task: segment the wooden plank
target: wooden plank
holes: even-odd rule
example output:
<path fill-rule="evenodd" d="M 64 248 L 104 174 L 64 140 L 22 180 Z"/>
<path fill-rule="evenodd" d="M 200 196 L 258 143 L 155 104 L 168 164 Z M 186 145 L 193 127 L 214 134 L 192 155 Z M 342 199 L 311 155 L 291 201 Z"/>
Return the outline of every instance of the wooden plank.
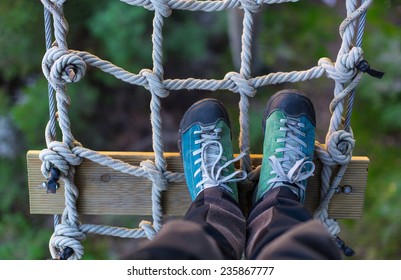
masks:
<path fill-rule="evenodd" d="M 81 214 L 98 215 L 137 215 L 144 216 L 151 215 L 151 182 L 146 179 L 127 175 L 84 159 L 82 163 L 77 169 L 75 183 L 79 190 L 80 194 L 77 204 L 78 210 Z M 362 215 L 367 181 L 369 159 L 365 157 L 353 157 L 342 180 L 341 185 L 351 185 L 353 191 L 349 194 L 339 193 L 334 196 L 329 207 L 329 215 L 333 218 L 359 219 Z M 28 182 L 30 201 L 30 210 L 32 214 L 61 214 L 64 208 L 64 187 L 62 183 L 55 194 L 47 194 L 42 184 L 45 180 L 40 170 L 41 162 L 39 158 L 39 151 L 29 151 L 27 154 Z M 163 193 L 163 208 L 166 215 L 181 216 L 186 212 L 190 204 L 190 200 L 185 183 L 169 184 L 168 190 Z M 312 212 L 318 207 L 320 194 L 320 176 L 321 164 L 317 160 L 315 175 L 309 179 L 306 197 L 305 206 Z M 101 152 L 112 157 L 137 166 L 142 161 L 148 159 L 153 160 L 153 153 L 135 152 Z M 182 172 L 182 162 L 178 153 L 165 153 L 169 171 Z M 262 155 L 252 155 L 252 163 L 256 166 L 261 165 Z"/>

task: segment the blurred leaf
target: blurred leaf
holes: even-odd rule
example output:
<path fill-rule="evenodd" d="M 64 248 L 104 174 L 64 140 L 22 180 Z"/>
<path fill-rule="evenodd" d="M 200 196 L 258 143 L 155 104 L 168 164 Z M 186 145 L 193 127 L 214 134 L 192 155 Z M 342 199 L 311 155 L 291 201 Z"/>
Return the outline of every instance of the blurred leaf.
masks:
<path fill-rule="evenodd" d="M 108 1 L 104 8 L 88 20 L 88 26 L 93 37 L 98 41 L 97 48 L 100 56 L 105 57 L 104 59 L 109 60 L 113 63 L 132 72 L 137 72 L 141 69 L 151 67 L 151 62 L 152 44 L 151 39 L 152 17 L 152 13 L 143 8 L 137 7 L 129 7 L 125 4 L 115 1 Z"/>
<path fill-rule="evenodd" d="M 48 246 L 49 239 L 51 235 L 51 230 L 48 228 L 32 225 L 31 221 L 20 212 L 17 212 L 12 215 L 6 215 L 2 216 L 2 223 L 0 223 L 0 241 L 1 239 L 0 253 L 1 259 L 24 260 L 43 260 L 50 257 Z"/>
<path fill-rule="evenodd" d="M 9 98 L 5 91 L 1 88 L 0 89 L 0 115 L 6 115 L 8 112 L 9 102 Z"/>
<path fill-rule="evenodd" d="M 176 63 L 180 61 L 198 61 L 204 54 L 205 56 L 207 37 L 220 30 L 217 28 L 210 30 L 205 26 L 201 26 L 194 16 L 189 16 L 182 11 L 173 12 L 172 18 L 166 22 L 164 41 L 164 48 L 168 57 L 174 59 Z"/>
<path fill-rule="evenodd" d="M 16 124 L 25 136 L 26 144 L 30 149 L 41 149 L 46 145 L 44 135 L 46 126 L 49 119 L 49 110 L 47 90 L 47 83 L 46 79 L 42 78 L 32 85 L 26 86 L 22 91 L 24 95 L 21 101 L 13 107 L 11 111 Z M 72 124 L 71 130 L 79 142 L 80 134 L 89 135 L 92 131 L 87 129 L 87 124 L 81 121 L 84 118 L 90 116 L 94 113 L 98 96 L 98 92 L 88 83 L 82 81 L 78 84 L 67 85 L 67 90 L 72 100 L 69 115 Z"/>
<path fill-rule="evenodd" d="M 43 6 L 36 1 L 14 0 L 16 1 L 4 0 L 0 2 L 0 44 L 1 48 L 0 55 L 0 77 L 3 76 L 6 80 L 10 80 L 16 77 L 22 77 L 35 70 L 40 68 L 40 64 L 42 53 L 45 49 L 44 45 L 43 16 Z M 43 17 L 37 17 L 38 14 Z"/>

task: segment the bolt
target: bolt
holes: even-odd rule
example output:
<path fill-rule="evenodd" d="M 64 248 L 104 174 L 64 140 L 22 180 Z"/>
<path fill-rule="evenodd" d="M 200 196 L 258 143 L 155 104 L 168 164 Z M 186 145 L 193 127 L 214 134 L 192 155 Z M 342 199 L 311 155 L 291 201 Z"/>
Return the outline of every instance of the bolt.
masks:
<path fill-rule="evenodd" d="M 103 176 L 102 174 L 100 178 L 101 180 L 101 181 L 105 183 L 109 182 L 111 178 L 109 174 L 103 174 Z"/>
<path fill-rule="evenodd" d="M 346 185 L 342 187 L 342 192 L 346 194 L 350 194 L 352 191 L 352 186 L 348 185 Z"/>

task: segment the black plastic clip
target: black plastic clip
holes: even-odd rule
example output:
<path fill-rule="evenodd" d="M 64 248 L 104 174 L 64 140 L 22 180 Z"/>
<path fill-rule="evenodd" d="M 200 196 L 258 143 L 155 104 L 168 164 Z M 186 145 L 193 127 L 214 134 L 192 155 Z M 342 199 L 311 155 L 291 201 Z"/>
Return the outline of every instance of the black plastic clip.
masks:
<path fill-rule="evenodd" d="M 385 73 L 380 71 L 375 70 L 371 68 L 369 63 L 365 60 L 363 60 L 359 62 L 357 66 L 356 64 L 356 68 L 363 72 L 368 74 L 373 77 L 380 79 L 384 76 Z"/>
<path fill-rule="evenodd" d="M 57 189 L 59 188 L 59 184 L 58 184 L 60 173 L 59 169 L 53 167 L 50 171 L 50 176 L 48 179 L 48 181 L 43 183 L 43 186 L 47 188 L 46 189 L 47 193 L 56 193 Z"/>

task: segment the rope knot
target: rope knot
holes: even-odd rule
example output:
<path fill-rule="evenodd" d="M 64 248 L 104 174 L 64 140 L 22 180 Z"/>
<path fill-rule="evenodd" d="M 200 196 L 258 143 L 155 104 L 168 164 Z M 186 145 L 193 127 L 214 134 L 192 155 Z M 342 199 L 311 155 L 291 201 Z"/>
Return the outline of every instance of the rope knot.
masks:
<path fill-rule="evenodd" d="M 50 247 L 53 258 L 57 257 L 57 254 L 67 248 L 67 247 L 73 249 L 73 254 L 68 259 L 79 259 L 83 256 L 84 250 L 83 245 L 80 243 L 86 239 L 86 235 L 78 229 L 78 227 L 71 225 L 67 223 L 61 223 L 56 226 L 50 242 Z"/>
<path fill-rule="evenodd" d="M 157 95 L 158 97 L 163 98 L 167 97 L 169 95 L 169 91 L 167 90 L 162 82 L 161 78 L 152 71 L 153 70 L 147 69 L 142 69 L 139 74 L 146 78 L 148 84 L 149 85 L 144 87 L 149 90 L 153 93 Z"/>
<path fill-rule="evenodd" d="M 352 152 L 355 145 L 355 141 L 351 133 L 347 132 L 343 130 L 339 130 L 331 134 L 328 140 L 327 146 L 327 150 L 333 160 L 337 163 L 341 165 L 345 165 L 349 163 L 352 157 Z"/>
<path fill-rule="evenodd" d="M 152 240 L 156 235 L 157 233 L 152 224 L 148 221 L 141 221 L 139 225 L 139 226 L 144 232 L 148 239 Z"/>
<path fill-rule="evenodd" d="M 339 75 L 340 81 L 344 83 L 349 81 L 350 80 L 354 77 L 357 70 L 357 66 L 363 59 L 363 52 L 362 48 L 358 47 L 353 47 L 350 51 L 349 53 L 344 54 L 340 56 L 339 57 L 335 65 L 336 71 L 337 71 Z"/>
<path fill-rule="evenodd" d="M 140 163 L 140 165 L 143 169 L 148 175 L 149 178 L 152 182 L 154 187 L 157 187 L 159 191 L 163 191 L 167 190 L 168 184 L 168 183 L 163 174 L 163 172 L 158 170 L 155 165 L 151 160 L 145 160 Z"/>
<path fill-rule="evenodd" d="M 263 1 L 247 0 L 239 0 L 240 4 L 241 2 L 241 6 L 244 10 L 248 10 L 253 13 L 256 13 L 260 11 L 262 7 L 262 3 L 258 3 Z"/>
<path fill-rule="evenodd" d="M 70 166 L 77 166 L 81 164 L 82 159 L 73 153 L 68 145 L 62 142 L 54 141 L 49 144 L 47 149 L 43 149 L 40 153 L 39 158 L 43 162 L 41 167 L 42 173 L 46 178 L 50 171 L 51 166 L 53 166 L 59 170 L 63 176 L 67 176 L 70 168 Z"/>
<path fill-rule="evenodd" d="M 321 58 L 320 58 L 318 62 L 318 66 L 324 68 L 326 76 L 331 79 L 335 80 L 339 80 L 340 79 L 338 74 L 336 70 L 333 62 L 329 58 L 325 57 Z"/>
<path fill-rule="evenodd" d="M 67 82 L 77 82 L 85 75 L 86 69 L 86 64 L 81 57 L 68 51 L 62 49 L 55 46 L 47 51 L 43 59 L 42 63 L 42 67 L 45 75 L 49 80 L 55 84 L 63 84 Z"/>
<path fill-rule="evenodd" d="M 51 0 L 49 1 L 55 4 L 60 5 L 64 4 L 64 2 L 68 1 L 66 0 Z"/>
<path fill-rule="evenodd" d="M 230 80 L 234 83 L 235 87 L 233 91 L 235 92 L 239 92 L 240 94 L 244 94 L 249 97 L 253 97 L 256 93 L 256 89 L 252 86 L 249 80 L 247 79 L 241 74 L 234 72 L 230 72 L 226 74 L 224 79 Z"/>
<path fill-rule="evenodd" d="M 172 11 L 169 5 L 168 5 L 166 0 L 150 0 L 156 12 L 160 13 L 163 17 L 169 17 L 172 13 Z"/>

